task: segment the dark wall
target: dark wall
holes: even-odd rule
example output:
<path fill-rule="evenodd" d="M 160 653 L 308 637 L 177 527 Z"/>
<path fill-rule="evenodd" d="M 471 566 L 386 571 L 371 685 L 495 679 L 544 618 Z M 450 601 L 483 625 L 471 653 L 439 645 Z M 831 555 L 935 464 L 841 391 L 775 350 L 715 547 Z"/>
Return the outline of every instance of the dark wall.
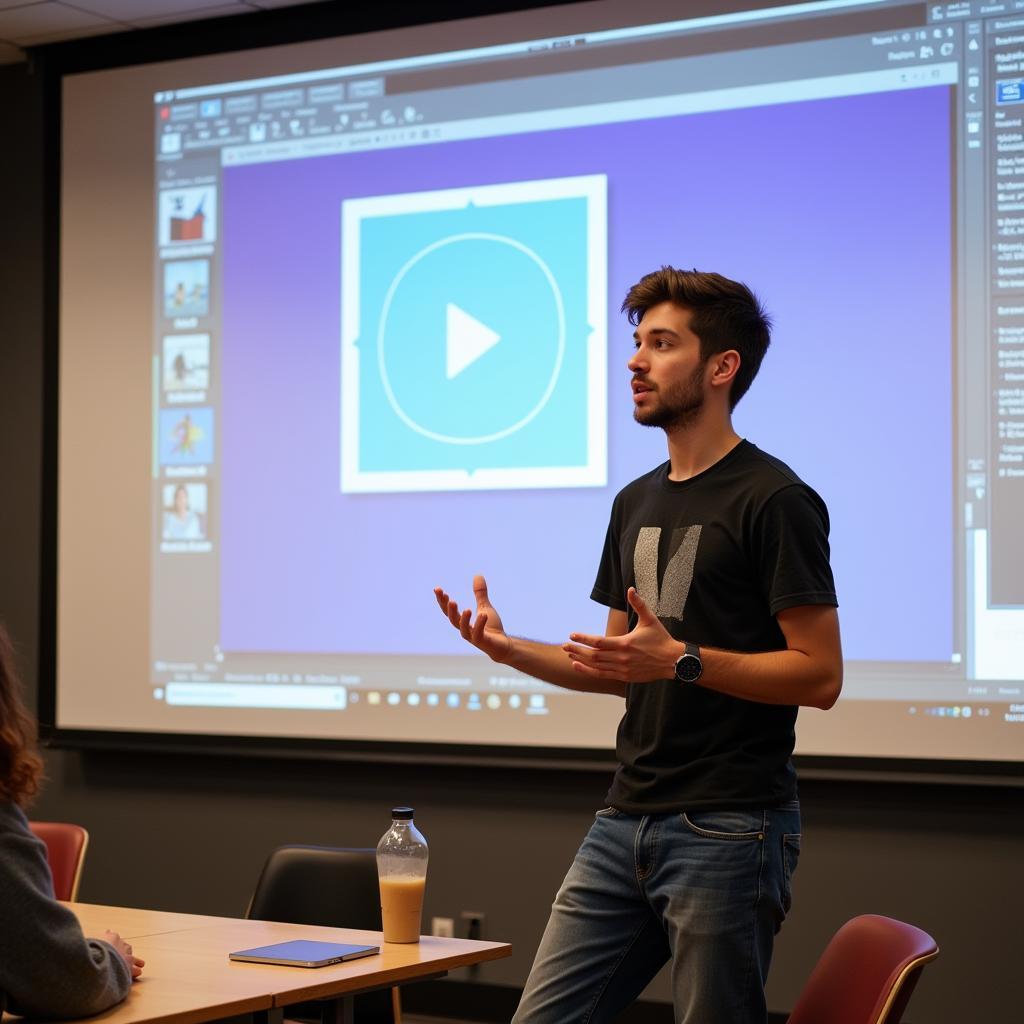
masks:
<path fill-rule="evenodd" d="M 426 914 L 457 917 L 463 909 L 486 913 L 485 936 L 514 943 L 514 958 L 479 969 L 477 981 L 518 986 L 524 979 L 552 897 L 607 783 L 601 775 L 525 771 L 337 764 L 158 754 L 82 754 L 52 751 L 46 756 L 50 782 L 33 812 L 37 817 L 80 821 L 90 829 L 92 842 L 81 894 L 84 901 L 232 915 L 241 913 L 267 850 L 285 841 L 371 846 L 388 824 L 388 809 L 397 802 L 412 803 L 432 847 Z M 804 783 L 805 838 L 794 912 L 778 944 L 768 1003 L 776 1011 L 788 1010 L 826 940 L 844 919 L 865 911 L 907 918 L 934 933 L 944 952 L 927 972 L 910 1009 L 912 1022 L 1014 1021 L 1021 1018 L 1016 986 L 1024 901 L 1020 879 L 1024 855 L 1024 789 L 809 780 Z M 0 614 L 21 646 L 26 681 L 36 684 L 37 609 L 44 533 L 41 528 L 43 357 L 45 199 L 41 86 L 23 65 L 0 70 L 0 309 Z M 650 995 L 665 999 L 668 990 L 658 981 Z"/>

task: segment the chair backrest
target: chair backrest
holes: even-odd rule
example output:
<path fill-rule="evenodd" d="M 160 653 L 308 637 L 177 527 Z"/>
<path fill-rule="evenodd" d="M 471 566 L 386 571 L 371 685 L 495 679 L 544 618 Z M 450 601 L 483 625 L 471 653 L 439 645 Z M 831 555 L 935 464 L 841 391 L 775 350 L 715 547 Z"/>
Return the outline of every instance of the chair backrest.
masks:
<path fill-rule="evenodd" d="M 382 927 L 375 848 L 343 848 L 301 845 L 285 845 L 274 850 L 267 859 L 246 913 L 246 918 L 281 922 L 379 931 Z M 355 1019 L 362 1024 L 392 1024 L 401 1019 L 397 991 L 382 990 L 355 996 Z"/>
<path fill-rule="evenodd" d="M 845 923 L 832 938 L 809 978 L 788 1020 L 788 1024 L 898 1024 L 924 965 L 939 955 L 938 946 L 930 935 L 912 925 L 879 915 L 862 915 Z"/>
<path fill-rule="evenodd" d="M 343 848 L 297 845 L 285 845 L 273 851 L 266 862 L 253 895 L 246 916 L 255 919 L 325 926 L 378 930 L 382 928 L 375 850 L 368 848 Z"/>
<path fill-rule="evenodd" d="M 29 825 L 32 832 L 46 844 L 47 856 L 53 880 L 55 897 L 60 900 L 75 901 L 77 895 L 89 837 L 85 829 L 75 824 L 51 822 L 30 821 Z"/>

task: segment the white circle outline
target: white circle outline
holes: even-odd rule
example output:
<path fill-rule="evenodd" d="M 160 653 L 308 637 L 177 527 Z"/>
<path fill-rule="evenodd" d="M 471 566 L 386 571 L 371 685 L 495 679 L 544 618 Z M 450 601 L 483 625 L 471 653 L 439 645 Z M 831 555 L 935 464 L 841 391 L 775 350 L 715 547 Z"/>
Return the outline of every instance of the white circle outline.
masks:
<path fill-rule="evenodd" d="M 412 430 L 432 440 L 446 443 L 469 445 L 482 444 L 501 439 L 523 428 L 539 414 L 550 399 L 560 374 L 565 352 L 565 320 L 563 300 L 555 278 L 547 265 L 536 252 L 515 239 L 487 232 L 469 232 L 445 237 L 430 244 L 411 257 L 399 270 L 388 289 L 382 307 L 377 335 L 378 365 L 382 384 L 388 401 L 396 415 Z M 475 437 L 457 437 L 432 431 L 416 422 L 402 409 L 392 389 L 385 365 L 384 352 L 384 332 L 395 290 L 413 266 L 432 252 L 447 245 L 466 240 L 488 240 L 506 244 L 522 252 L 538 266 L 546 278 L 555 300 L 558 318 L 558 350 L 553 371 L 543 394 L 533 409 L 517 422 L 500 431 Z"/>

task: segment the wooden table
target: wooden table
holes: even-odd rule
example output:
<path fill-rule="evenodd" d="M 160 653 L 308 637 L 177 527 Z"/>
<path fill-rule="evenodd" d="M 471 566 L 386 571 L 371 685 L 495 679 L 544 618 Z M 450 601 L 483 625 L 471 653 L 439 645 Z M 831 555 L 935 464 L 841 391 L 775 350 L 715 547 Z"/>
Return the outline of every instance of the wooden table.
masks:
<path fill-rule="evenodd" d="M 352 994 L 445 975 L 449 970 L 506 957 L 512 952 L 509 944 L 424 936 L 415 944 L 384 944 L 380 932 L 339 929 L 70 903 L 86 934 L 97 938 L 106 929 L 117 931 L 133 946 L 135 954 L 146 961 L 146 968 L 124 1003 L 90 1020 L 124 1024 L 196 1024 L 238 1014 L 253 1014 L 264 1024 L 276 1024 L 283 1019 L 283 1006 L 314 999 L 337 999 L 338 1020 L 350 1019 Z M 228 952 L 297 938 L 381 945 L 381 954 L 321 968 L 312 969 L 229 962 Z"/>

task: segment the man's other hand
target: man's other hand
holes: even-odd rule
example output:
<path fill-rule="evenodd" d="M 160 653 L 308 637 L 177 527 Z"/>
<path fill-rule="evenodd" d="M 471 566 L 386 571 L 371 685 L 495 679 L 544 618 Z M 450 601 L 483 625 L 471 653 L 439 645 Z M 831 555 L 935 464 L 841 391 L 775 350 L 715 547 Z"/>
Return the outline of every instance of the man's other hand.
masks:
<path fill-rule="evenodd" d="M 671 636 L 654 613 L 645 603 L 635 589 L 630 587 L 626 597 L 638 617 L 636 625 L 631 632 L 616 636 L 600 636 L 578 633 L 570 633 L 570 643 L 563 645 L 563 649 L 569 656 L 577 673 L 596 679 L 618 680 L 629 683 L 647 682 L 672 678 L 676 659 L 683 653 L 683 645 Z"/>
<path fill-rule="evenodd" d="M 476 615 L 475 620 L 469 607 L 460 611 L 458 604 L 440 587 L 434 589 L 434 593 L 442 612 L 460 633 L 464 639 L 487 655 L 491 660 L 500 663 L 506 662 L 511 652 L 512 640 L 505 632 L 500 616 L 490 601 L 486 581 L 482 575 L 475 575 L 472 583 L 476 602 Z"/>

